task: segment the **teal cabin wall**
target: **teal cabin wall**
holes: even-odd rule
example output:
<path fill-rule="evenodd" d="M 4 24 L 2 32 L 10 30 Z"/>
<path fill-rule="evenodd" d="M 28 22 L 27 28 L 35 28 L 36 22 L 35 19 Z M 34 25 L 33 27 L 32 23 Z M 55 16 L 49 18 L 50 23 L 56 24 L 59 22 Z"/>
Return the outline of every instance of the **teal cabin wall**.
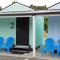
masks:
<path fill-rule="evenodd" d="M 14 37 L 15 41 L 16 39 L 16 19 L 14 18 L 0 18 L 0 37 L 3 37 L 5 40 L 6 43 L 6 39 L 9 37 Z M 9 23 L 14 23 L 14 28 L 11 29 L 11 24 Z"/>
<path fill-rule="evenodd" d="M 36 16 L 36 47 L 37 47 L 44 44 L 43 36 L 44 32 L 44 17 L 42 16 Z"/>
<path fill-rule="evenodd" d="M 33 47 L 33 18 L 31 16 L 29 19 L 29 44 L 31 47 L 32 49 Z"/>
<path fill-rule="evenodd" d="M 44 32 L 44 17 L 42 16 L 36 16 L 36 47 L 40 46 L 40 45 L 44 44 L 43 36 Z M 33 47 L 33 21 L 32 16 L 29 20 L 29 43 L 31 46 L 32 49 Z"/>
<path fill-rule="evenodd" d="M 48 16 L 48 38 L 50 38 L 54 39 L 54 44 L 57 45 L 58 45 L 58 41 L 60 38 L 60 16 Z"/>
<path fill-rule="evenodd" d="M 3 37 L 5 40 L 6 43 L 6 39 L 9 37 L 14 37 L 16 43 L 16 18 L 0 18 L 0 37 Z M 29 46 L 30 44 L 32 49 L 33 43 L 33 21 L 31 16 L 29 19 Z M 9 23 L 14 23 L 14 28 L 11 29 L 10 26 L 11 28 L 11 24 Z"/>
<path fill-rule="evenodd" d="M 0 18 L 0 36 L 3 37 L 4 37 L 6 43 L 6 39 L 9 37 L 14 37 L 14 38 L 16 42 L 16 18 Z M 44 17 L 40 16 L 36 16 L 36 47 L 41 46 L 39 45 L 43 43 L 43 39 L 44 25 Z M 29 44 L 31 47 L 32 49 L 33 47 L 33 18 L 31 16 L 29 19 Z M 14 28 L 11 29 L 11 24 L 9 23 L 14 23 Z"/>

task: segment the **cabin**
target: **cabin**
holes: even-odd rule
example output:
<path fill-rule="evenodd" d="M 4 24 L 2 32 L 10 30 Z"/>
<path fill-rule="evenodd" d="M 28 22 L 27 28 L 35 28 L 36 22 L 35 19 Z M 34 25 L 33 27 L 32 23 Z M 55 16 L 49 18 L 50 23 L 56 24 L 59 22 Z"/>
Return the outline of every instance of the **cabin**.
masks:
<path fill-rule="evenodd" d="M 25 16 L 19 16 L 19 13 L 26 12 L 33 12 L 34 10 L 25 5 L 22 4 L 18 2 L 15 2 L 13 3 L 8 6 L 4 8 L 2 8 L 4 9 L 0 11 L 0 13 L 4 15 L 5 13 L 6 15 L 1 17 L 0 18 L 0 36 L 4 38 L 6 43 L 6 39 L 9 37 L 13 37 L 15 40 L 14 45 L 19 48 L 28 48 L 28 47 L 32 49 L 33 47 L 33 17 L 28 15 L 28 16 L 23 15 Z M 36 48 L 40 46 L 41 43 L 43 43 L 43 38 L 44 24 L 44 17 L 42 16 L 35 16 L 36 18 L 36 32 L 35 30 L 36 34 Z M 7 15 L 7 12 L 9 14 L 11 14 L 11 15 L 12 16 Z M 10 13 L 14 13 L 12 14 Z"/>
<path fill-rule="evenodd" d="M 48 16 L 48 37 L 53 38 L 56 46 L 57 44 L 58 46 L 58 41 L 60 38 L 60 16 L 56 15 L 58 16 Z M 60 2 L 57 3 L 53 5 L 48 8 L 49 11 L 57 11 L 55 12 L 60 11 Z"/>
<path fill-rule="evenodd" d="M 6 7 L 2 10 L 0 12 L 0 36 L 4 38 L 4 40 L 5 44 L 8 37 L 13 37 L 14 38 L 14 42 L 15 48 L 19 48 L 18 49 L 20 48 L 27 49 L 25 48 L 29 49 L 33 49 L 33 57 L 36 57 L 36 48 L 40 47 L 41 45 L 45 45 L 43 36 L 44 32 L 44 16 L 48 16 L 48 38 L 53 38 L 55 42 L 56 42 L 59 37 L 60 32 L 59 31 L 60 27 L 59 29 L 59 23 L 60 25 L 59 21 L 60 11 L 57 11 L 60 9 L 56 10 L 52 10 L 48 9 L 50 10 L 39 11 L 35 11 L 27 6 L 22 4 L 18 2 L 15 2 Z M 40 54 L 40 51 L 37 52 Z M 27 55 L 28 57 L 28 54 Z M 39 56 L 40 58 L 40 55 Z"/>

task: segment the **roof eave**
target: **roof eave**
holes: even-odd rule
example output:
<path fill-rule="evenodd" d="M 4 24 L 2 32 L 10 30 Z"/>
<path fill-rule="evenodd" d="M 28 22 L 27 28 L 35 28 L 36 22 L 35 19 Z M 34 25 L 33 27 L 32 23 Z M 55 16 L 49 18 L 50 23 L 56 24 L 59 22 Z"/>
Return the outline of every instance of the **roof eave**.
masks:
<path fill-rule="evenodd" d="M 12 12 L 8 13 L 10 12 L 4 13 L 0 13 L 0 16 L 22 16 L 26 15 L 24 16 L 29 15 L 33 15 L 31 16 L 38 15 L 54 15 L 59 14 L 60 16 L 60 11 L 51 11 L 45 10 L 47 11 L 37 11 L 25 12 L 16 12 L 18 13 L 14 12 L 16 13 L 10 13 Z"/>

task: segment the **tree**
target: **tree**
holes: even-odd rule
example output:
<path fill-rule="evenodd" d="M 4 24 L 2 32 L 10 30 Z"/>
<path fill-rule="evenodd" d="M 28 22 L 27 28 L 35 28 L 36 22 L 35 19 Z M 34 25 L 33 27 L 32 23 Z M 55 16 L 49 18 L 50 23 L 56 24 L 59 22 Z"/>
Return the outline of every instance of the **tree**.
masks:
<path fill-rule="evenodd" d="M 0 5 L 0 10 L 1 12 L 2 8 Z"/>
<path fill-rule="evenodd" d="M 48 32 L 48 17 L 46 15 L 44 18 L 44 28 L 45 32 Z"/>
<path fill-rule="evenodd" d="M 30 7 L 31 8 L 35 10 L 46 10 L 49 9 L 45 6 L 47 5 L 43 6 L 36 6 L 31 4 Z"/>

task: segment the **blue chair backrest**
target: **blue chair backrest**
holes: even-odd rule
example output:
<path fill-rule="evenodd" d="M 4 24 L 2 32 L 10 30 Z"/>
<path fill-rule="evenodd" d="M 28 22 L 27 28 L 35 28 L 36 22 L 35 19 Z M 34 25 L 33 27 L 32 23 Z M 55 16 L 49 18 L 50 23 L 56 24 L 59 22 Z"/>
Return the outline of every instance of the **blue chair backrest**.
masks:
<path fill-rule="evenodd" d="M 9 37 L 8 39 L 7 37 L 7 45 L 10 49 L 13 45 L 14 43 L 14 38 L 13 37 Z"/>
<path fill-rule="evenodd" d="M 46 48 L 48 49 L 52 49 L 54 46 L 54 40 L 52 38 L 48 38 L 46 41 Z"/>
<path fill-rule="evenodd" d="M 4 38 L 2 37 L 0 37 L 0 47 L 2 47 L 4 42 Z"/>

